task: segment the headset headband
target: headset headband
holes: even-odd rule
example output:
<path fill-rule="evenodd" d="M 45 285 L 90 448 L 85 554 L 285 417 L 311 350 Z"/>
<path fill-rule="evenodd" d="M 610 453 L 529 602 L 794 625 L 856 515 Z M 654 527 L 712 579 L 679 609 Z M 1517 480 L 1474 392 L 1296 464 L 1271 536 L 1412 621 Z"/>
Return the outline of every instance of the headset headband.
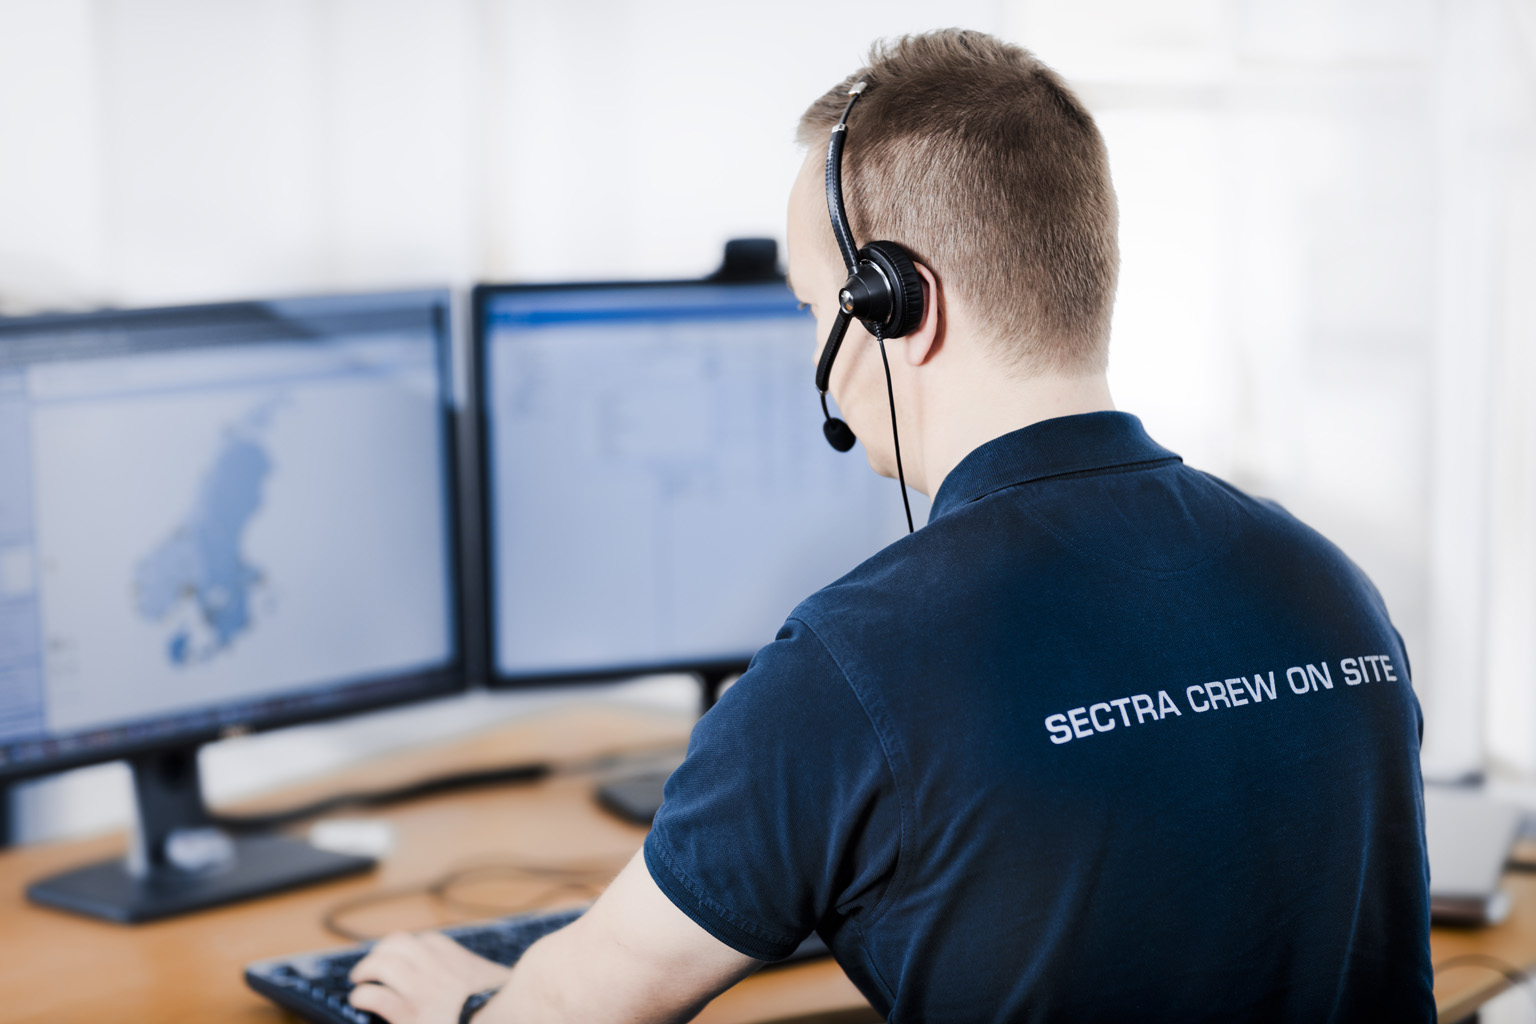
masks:
<path fill-rule="evenodd" d="M 848 102 L 830 136 L 825 168 L 825 184 L 829 213 L 834 233 L 847 271 L 853 274 L 857 261 L 857 249 L 848 226 L 841 185 L 841 160 L 846 137 L 846 122 L 850 111 L 868 84 L 861 79 L 850 88 Z"/>

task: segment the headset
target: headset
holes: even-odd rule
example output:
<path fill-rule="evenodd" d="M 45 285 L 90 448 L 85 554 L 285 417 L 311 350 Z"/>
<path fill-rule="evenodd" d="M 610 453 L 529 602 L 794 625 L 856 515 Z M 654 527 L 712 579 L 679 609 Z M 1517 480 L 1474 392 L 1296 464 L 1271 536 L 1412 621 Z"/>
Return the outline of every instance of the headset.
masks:
<path fill-rule="evenodd" d="M 825 165 L 825 184 L 828 208 L 834 234 L 849 276 L 838 293 L 838 312 L 818 362 L 815 381 L 825 418 L 823 429 L 829 444 L 840 453 L 850 451 L 857 439 L 845 421 L 831 416 L 826 401 L 832 367 L 852 318 L 858 318 L 878 342 L 886 379 L 896 464 L 909 533 L 915 532 L 902 466 L 892 383 L 884 339 L 904 336 L 921 324 L 925 310 L 922 282 L 911 256 L 903 246 L 889 241 L 875 241 L 856 249 L 847 221 L 841 185 L 841 164 L 849 113 L 868 84 L 862 80 L 851 85 L 848 102 L 831 133 Z"/>

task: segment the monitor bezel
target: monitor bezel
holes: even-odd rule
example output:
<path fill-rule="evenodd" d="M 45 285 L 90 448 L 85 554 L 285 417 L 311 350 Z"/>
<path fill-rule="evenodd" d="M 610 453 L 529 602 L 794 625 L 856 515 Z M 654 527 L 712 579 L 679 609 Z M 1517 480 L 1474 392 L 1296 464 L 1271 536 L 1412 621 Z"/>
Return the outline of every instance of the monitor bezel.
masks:
<path fill-rule="evenodd" d="M 471 291 L 470 388 L 479 493 L 477 497 L 483 558 L 479 595 L 484 625 L 480 656 L 483 660 L 485 685 L 490 689 L 522 689 L 581 684 L 599 684 L 649 675 L 686 673 L 701 677 L 727 677 L 745 673 L 756 651 L 711 658 L 668 660 L 565 670 L 551 669 L 507 673 L 498 664 L 496 647 L 497 627 L 495 584 L 496 543 L 489 444 L 491 395 L 489 391 L 487 309 L 494 297 L 506 294 L 563 292 L 627 289 L 632 290 L 690 287 L 758 287 L 775 284 L 788 285 L 785 276 L 779 275 L 740 279 L 703 278 L 581 281 L 573 282 L 478 284 Z M 808 339 L 815 331 L 808 325 Z"/>
<path fill-rule="evenodd" d="M 164 734 L 64 751 L 36 760 L 0 762 L 0 784 L 165 751 L 194 747 L 228 738 L 329 721 L 408 704 L 454 696 L 470 688 L 466 668 L 469 638 L 466 625 L 461 507 L 462 483 L 459 459 L 461 448 L 453 369 L 452 292 L 446 287 L 372 292 L 320 293 L 212 303 L 43 315 L 0 319 L 0 345 L 11 332 L 72 328 L 89 329 L 161 317 L 235 310 L 269 304 L 421 297 L 431 310 L 438 381 L 438 400 L 444 460 L 445 544 L 451 658 L 440 667 L 346 682 L 342 690 L 361 689 L 356 697 L 320 707 L 284 710 L 214 725 L 196 725 Z M 174 716 L 146 716 L 101 728 L 37 740 L 11 740 L 5 744 L 83 739 L 152 723 Z"/>

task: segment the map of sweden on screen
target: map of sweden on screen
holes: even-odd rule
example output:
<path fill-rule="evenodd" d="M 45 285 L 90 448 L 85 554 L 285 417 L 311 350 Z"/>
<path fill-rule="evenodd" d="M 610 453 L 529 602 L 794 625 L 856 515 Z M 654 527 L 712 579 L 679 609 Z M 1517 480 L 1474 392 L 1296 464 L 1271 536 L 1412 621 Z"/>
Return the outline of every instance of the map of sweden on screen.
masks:
<path fill-rule="evenodd" d="M 262 507 L 263 493 L 273 465 L 261 435 L 277 404 L 267 401 L 225 432 L 215 459 L 198 483 L 195 502 L 171 534 L 139 563 L 134 579 L 139 613 L 153 622 L 171 621 L 166 654 L 175 665 L 204 661 L 229 647 L 234 639 L 252 626 L 254 593 L 264 579 L 262 570 L 246 561 L 241 548 L 249 523 Z"/>
<path fill-rule="evenodd" d="M 63 731 L 441 664 L 451 650 L 446 533 L 441 485 L 442 434 L 430 360 L 417 369 L 288 380 L 51 403 L 37 407 L 33 420 L 38 543 L 50 730 Z"/>

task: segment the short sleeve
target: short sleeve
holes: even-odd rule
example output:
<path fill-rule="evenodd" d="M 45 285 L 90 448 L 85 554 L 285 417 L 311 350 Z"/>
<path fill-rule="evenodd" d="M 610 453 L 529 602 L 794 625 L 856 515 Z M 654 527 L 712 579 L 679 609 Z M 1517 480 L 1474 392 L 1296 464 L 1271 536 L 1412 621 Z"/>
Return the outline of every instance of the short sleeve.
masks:
<path fill-rule="evenodd" d="M 665 785 L 665 800 L 645 844 L 645 860 L 655 882 L 683 912 L 718 939 L 748 956 L 769 961 L 785 957 L 831 914 L 852 915 L 877 906 L 893 874 L 900 848 L 901 815 L 898 795 L 885 753 L 867 714 L 832 657 L 808 625 L 791 618 L 771 644 L 759 651 L 747 672 L 695 726 L 685 761 Z"/>

